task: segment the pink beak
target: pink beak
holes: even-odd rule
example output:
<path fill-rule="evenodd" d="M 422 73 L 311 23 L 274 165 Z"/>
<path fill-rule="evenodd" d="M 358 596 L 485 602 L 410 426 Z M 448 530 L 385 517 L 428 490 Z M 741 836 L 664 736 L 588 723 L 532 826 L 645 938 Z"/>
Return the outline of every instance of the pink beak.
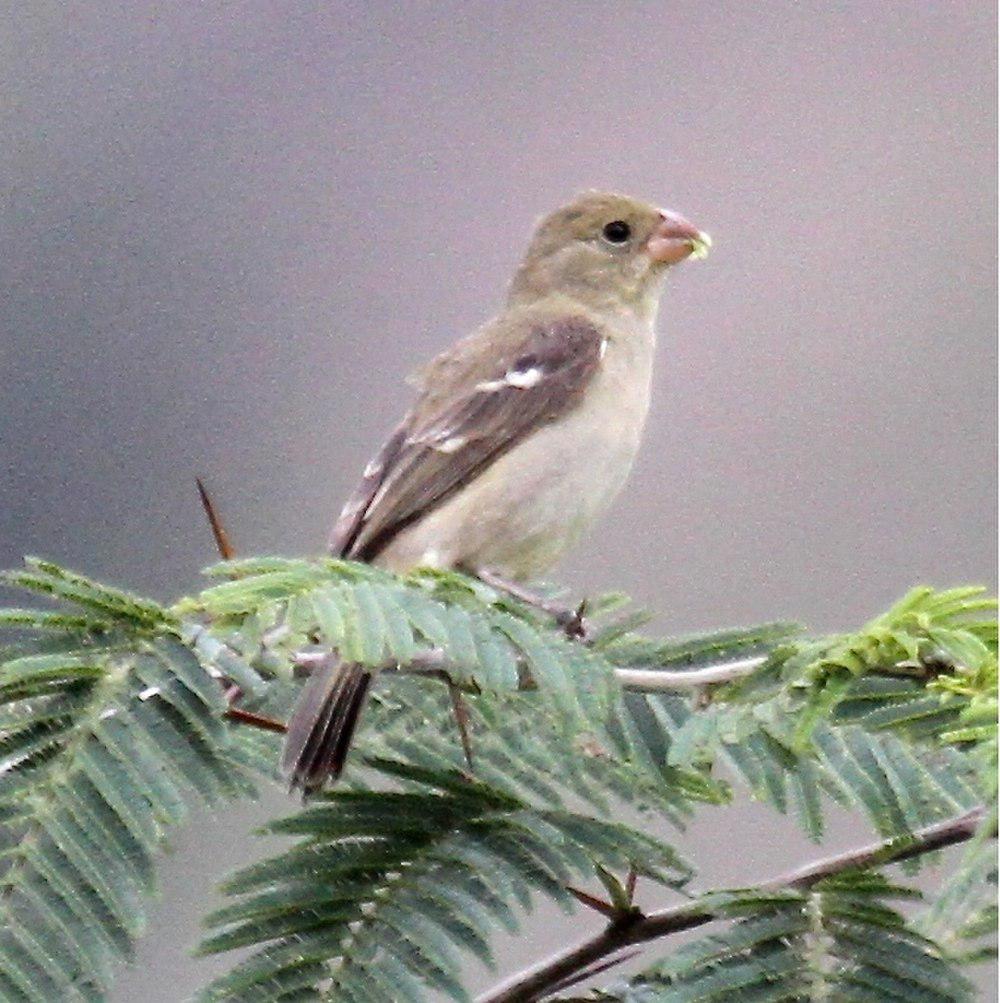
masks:
<path fill-rule="evenodd" d="M 650 258 L 657 263 L 673 265 L 692 255 L 696 258 L 706 257 L 711 246 L 711 239 L 707 234 L 701 231 L 679 214 L 666 210 L 661 210 L 661 220 L 647 241 L 646 248 Z"/>

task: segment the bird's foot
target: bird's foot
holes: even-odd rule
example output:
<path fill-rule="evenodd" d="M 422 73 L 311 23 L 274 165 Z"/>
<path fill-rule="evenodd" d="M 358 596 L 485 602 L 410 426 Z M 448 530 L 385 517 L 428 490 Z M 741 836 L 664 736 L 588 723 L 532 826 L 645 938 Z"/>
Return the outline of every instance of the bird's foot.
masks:
<path fill-rule="evenodd" d="M 577 607 L 571 608 L 547 598 L 488 569 L 478 569 L 475 573 L 476 577 L 495 590 L 502 592 L 521 602 L 550 616 L 571 640 L 577 640 L 587 644 L 589 637 L 589 626 L 585 619 L 587 604 L 585 599 Z"/>
<path fill-rule="evenodd" d="M 561 627 L 568 638 L 586 643 L 589 638 L 589 626 L 585 618 L 587 606 L 587 600 L 583 599 L 575 609 L 564 609 L 555 616 L 556 623 Z"/>

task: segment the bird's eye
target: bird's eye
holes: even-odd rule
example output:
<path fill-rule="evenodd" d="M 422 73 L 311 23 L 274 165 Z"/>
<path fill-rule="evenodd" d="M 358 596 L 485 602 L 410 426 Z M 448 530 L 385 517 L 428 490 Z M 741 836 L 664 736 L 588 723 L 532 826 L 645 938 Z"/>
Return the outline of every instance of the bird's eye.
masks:
<path fill-rule="evenodd" d="M 602 232 L 604 239 L 613 244 L 623 244 L 631 237 L 631 228 L 628 223 L 622 220 L 616 220 L 606 224 L 603 228 Z"/>

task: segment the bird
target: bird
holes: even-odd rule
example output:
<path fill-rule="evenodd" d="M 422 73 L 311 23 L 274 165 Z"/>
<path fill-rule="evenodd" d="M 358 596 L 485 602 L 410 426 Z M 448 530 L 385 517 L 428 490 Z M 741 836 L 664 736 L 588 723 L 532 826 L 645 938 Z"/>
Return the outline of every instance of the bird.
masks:
<path fill-rule="evenodd" d="M 414 376 L 417 399 L 367 467 L 333 527 L 328 552 L 400 573 L 422 566 L 460 571 L 501 581 L 522 582 L 550 569 L 608 507 L 625 481 L 638 450 L 649 407 L 659 301 L 667 272 L 685 259 L 705 257 L 711 238 L 677 213 L 622 194 L 587 190 L 540 220 L 510 284 L 505 306 L 496 317 L 440 354 Z M 373 678 L 373 667 L 330 658 L 312 672 L 288 721 L 282 764 L 291 786 L 307 796 L 340 776 Z"/>

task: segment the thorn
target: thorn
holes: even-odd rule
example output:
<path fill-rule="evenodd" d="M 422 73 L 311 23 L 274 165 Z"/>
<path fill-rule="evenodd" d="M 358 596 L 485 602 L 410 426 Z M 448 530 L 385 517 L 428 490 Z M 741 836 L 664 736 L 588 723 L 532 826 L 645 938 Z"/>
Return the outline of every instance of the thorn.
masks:
<path fill-rule="evenodd" d="M 620 911 L 616 909 L 614 905 L 607 901 L 599 898 L 579 889 L 569 885 L 565 885 L 566 890 L 582 904 L 612 920 L 617 919 L 620 915 Z"/>
<path fill-rule="evenodd" d="M 287 727 L 285 723 L 268 717 L 234 707 L 230 707 L 222 716 L 237 723 L 254 727 L 263 730 L 275 733 L 283 734 L 287 732 Z"/>
<path fill-rule="evenodd" d="M 626 878 L 624 887 L 629 905 L 633 904 L 637 880 L 637 872 L 634 866 L 630 866 Z"/>
<path fill-rule="evenodd" d="M 448 678 L 447 683 L 453 711 L 460 737 L 462 747 L 467 766 L 470 772 L 474 770 L 471 739 L 469 728 L 470 721 L 468 708 L 465 702 L 461 689 Z"/>
<path fill-rule="evenodd" d="M 217 551 L 223 560 L 231 560 L 236 556 L 225 529 L 218 515 L 212 500 L 201 478 L 196 476 L 196 482 L 202 506 L 207 517 L 213 534 Z"/>

